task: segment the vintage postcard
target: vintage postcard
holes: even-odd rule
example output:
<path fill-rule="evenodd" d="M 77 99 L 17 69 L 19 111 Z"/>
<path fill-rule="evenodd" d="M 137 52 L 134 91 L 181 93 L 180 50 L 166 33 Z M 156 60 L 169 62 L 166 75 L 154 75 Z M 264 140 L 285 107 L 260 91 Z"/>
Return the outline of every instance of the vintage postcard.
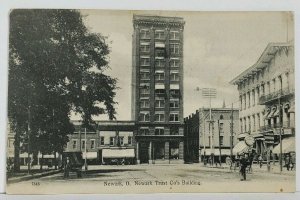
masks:
<path fill-rule="evenodd" d="M 294 21 L 292 12 L 199 12 L 103 10 L 34 9 L 14 9 L 10 11 L 9 34 L 9 55 L 7 137 L 7 194 L 70 194 L 139 193 L 266 192 L 294 192 L 296 186 L 295 103 Z"/>

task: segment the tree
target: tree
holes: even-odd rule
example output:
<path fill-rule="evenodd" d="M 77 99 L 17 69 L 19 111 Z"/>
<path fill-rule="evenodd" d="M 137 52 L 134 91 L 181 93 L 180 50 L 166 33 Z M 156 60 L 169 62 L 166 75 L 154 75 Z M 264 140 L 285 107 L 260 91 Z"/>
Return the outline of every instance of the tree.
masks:
<path fill-rule="evenodd" d="M 13 10 L 10 15 L 9 58 L 8 116 L 15 134 L 15 169 L 19 170 L 19 161 L 20 143 L 26 144 L 30 143 L 39 145 L 31 145 L 30 153 L 35 153 L 39 151 L 43 153 L 62 152 L 68 140 L 67 135 L 73 133 L 74 128 L 70 121 L 70 114 L 72 110 L 81 114 L 86 127 L 94 122 L 91 116 L 107 113 L 110 119 L 114 119 L 115 114 L 114 101 L 117 80 L 108 76 L 104 73 L 108 66 L 109 48 L 103 36 L 89 31 L 84 24 L 82 15 L 76 10 Z"/>

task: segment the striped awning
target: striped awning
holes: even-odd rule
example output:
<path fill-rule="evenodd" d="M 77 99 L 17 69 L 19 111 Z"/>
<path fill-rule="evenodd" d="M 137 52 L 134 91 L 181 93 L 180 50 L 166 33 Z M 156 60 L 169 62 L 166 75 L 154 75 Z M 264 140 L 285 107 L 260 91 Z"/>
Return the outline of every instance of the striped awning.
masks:
<path fill-rule="evenodd" d="M 243 153 L 248 152 L 251 147 L 248 146 L 245 142 L 246 141 L 241 141 L 237 143 L 233 149 L 233 154 L 239 154 Z"/>
<path fill-rule="evenodd" d="M 83 158 L 84 160 L 86 156 L 87 159 L 97 159 L 97 152 L 86 152 L 86 155 L 85 152 L 83 152 L 82 156 L 83 154 Z"/>
<path fill-rule="evenodd" d="M 237 138 L 240 139 L 244 138 L 250 134 L 247 133 L 242 133 L 238 135 Z"/>
<path fill-rule="evenodd" d="M 290 138 L 286 138 L 282 140 L 282 153 L 296 152 L 295 151 L 295 137 L 288 137 Z M 273 153 L 276 154 L 280 154 L 280 144 L 279 144 L 273 149 Z"/>
<path fill-rule="evenodd" d="M 221 155 L 230 155 L 230 149 L 221 149 Z M 214 149 L 214 155 L 218 156 L 219 154 L 220 156 L 220 152 L 219 149 Z M 211 155 L 211 150 L 210 149 L 206 149 L 205 151 L 205 155 Z M 204 155 L 204 150 L 202 148 L 201 152 L 201 155 Z"/>

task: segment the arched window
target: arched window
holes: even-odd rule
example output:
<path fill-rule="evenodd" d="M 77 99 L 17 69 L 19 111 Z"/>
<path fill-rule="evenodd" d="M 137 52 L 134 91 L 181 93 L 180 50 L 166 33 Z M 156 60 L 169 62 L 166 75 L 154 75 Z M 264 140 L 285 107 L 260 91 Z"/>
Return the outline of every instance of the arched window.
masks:
<path fill-rule="evenodd" d="M 223 115 L 220 115 L 220 120 L 223 120 L 224 119 Z"/>

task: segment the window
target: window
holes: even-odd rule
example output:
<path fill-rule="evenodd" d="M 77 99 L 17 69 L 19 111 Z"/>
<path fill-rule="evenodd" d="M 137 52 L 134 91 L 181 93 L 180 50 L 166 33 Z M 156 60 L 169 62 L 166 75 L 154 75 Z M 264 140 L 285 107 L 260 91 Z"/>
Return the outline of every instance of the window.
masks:
<path fill-rule="evenodd" d="M 220 115 L 220 120 L 223 120 L 224 118 L 224 116 L 222 115 Z"/>
<path fill-rule="evenodd" d="M 243 128 L 242 119 L 240 119 L 240 132 L 243 133 Z"/>
<path fill-rule="evenodd" d="M 149 128 L 147 127 L 141 127 L 140 130 L 140 135 L 149 135 L 150 133 Z"/>
<path fill-rule="evenodd" d="M 249 109 L 251 105 L 250 100 L 250 92 L 246 93 L 248 94 L 248 107 Z"/>
<path fill-rule="evenodd" d="M 148 87 L 142 87 L 144 88 L 140 88 L 140 94 L 145 95 L 150 94 L 150 91 Z"/>
<path fill-rule="evenodd" d="M 164 57 L 162 58 L 166 57 L 166 54 L 165 49 L 161 48 L 156 48 L 155 51 L 155 57 Z"/>
<path fill-rule="evenodd" d="M 170 44 L 170 53 L 173 54 L 179 54 L 179 50 L 180 52 L 179 48 L 179 44 Z"/>
<path fill-rule="evenodd" d="M 171 59 L 170 62 L 170 67 L 174 68 L 179 67 L 179 59 Z"/>
<path fill-rule="evenodd" d="M 259 129 L 261 125 L 260 122 L 260 113 L 258 113 L 257 116 L 258 127 Z"/>
<path fill-rule="evenodd" d="M 173 81 L 179 81 L 179 74 L 174 72 L 171 72 L 170 76 L 170 80 Z"/>
<path fill-rule="evenodd" d="M 91 141 L 90 147 L 91 149 L 95 149 L 95 140 L 93 138 Z"/>
<path fill-rule="evenodd" d="M 119 137 L 119 143 L 120 145 L 124 145 L 124 137 Z"/>
<path fill-rule="evenodd" d="M 140 113 L 139 118 L 140 116 L 140 121 L 148 122 L 149 120 L 149 113 Z"/>
<path fill-rule="evenodd" d="M 164 128 L 155 128 L 155 135 L 164 135 Z"/>
<path fill-rule="evenodd" d="M 179 40 L 179 32 L 177 31 L 170 31 L 170 40 Z"/>
<path fill-rule="evenodd" d="M 221 147 L 223 145 L 224 141 L 224 136 L 220 136 L 219 138 L 220 142 L 219 140 Z"/>
<path fill-rule="evenodd" d="M 150 39 L 150 31 L 146 29 L 142 29 L 141 31 L 140 29 L 140 38 L 143 39 Z"/>
<path fill-rule="evenodd" d="M 170 90 L 170 95 L 175 95 L 173 96 L 179 95 L 179 90 L 173 89 L 175 90 Z"/>
<path fill-rule="evenodd" d="M 140 108 L 149 108 L 149 99 L 141 99 L 140 102 Z"/>
<path fill-rule="evenodd" d="M 140 65 L 143 66 L 150 66 L 150 58 L 142 57 L 140 60 Z"/>
<path fill-rule="evenodd" d="M 104 137 L 102 135 L 100 138 L 100 145 L 104 145 Z"/>
<path fill-rule="evenodd" d="M 159 72 L 155 73 L 155 80 L 164 80 L 165 75 L 164 72 Z"/>
<path fill-rule="evenodd" d="M 171 112 L 169 121 L 174 122 L 180 121 L 179 120 L 179 114 L 177 113 L 172 113 Z"/>
<path fill-rule="evenodd" d="M 165 94 L 165 90 L 163 89 L 156 89 L 155 91 L 155 95 L 156 94 L 160 95 Z"/>
<path fill-rule="evenodd" d="M 81 147 L 83 149 L 85 149 L 86 141 L 84 140 L 82 140 L 81 143 L 82 144 Z"/>
<path fill-rule="evenodd" d="M 256 124 L 255 115 L 253 115 L 252 119 L 253 117 L 253 131 L 256 131 Z"/>
<path fill-rule="evenodd" d="M 255 90 L 253 88 L 252 93 L 253 106 L 255 106 Z"/>
<path fill-rule="evenodd" d="M 140 51 L 146 53 L 150 52 L 150 44 L 141 44 L 140 47 Z"/>
<path fill-rule="evenodd" d="M 165 60 L 163 59 L 156 59 L 155 62 L 155 66 L 158 67 L 164 67 L 165 63 Z"/>
<path fill-rule="evenodd" d="M 165 119 L 164 115 L 165 117 L 164 113 L 155 113 L 155 121 L 159 122 L 163 122 Z"/>
<path fill-rule="evenodd" d="M 140 75 L 140 79 L 143 80 L 150 80 L 150 73 L 148 72 L 141 72 Z"/>
<path fill-rule="evenodd" d="M 171 99 L 170 102 L 170 108 L 179 108 L 179 100 L 177 99 Z"/>
<path fill-rule="evenodd" d="M 224 123 L 220 123 L 219 126 L 220 131 L 219 129 L 220 133 L 224 133 Z"/>
<path fill-rule="evenodd" d="M 115 143 L 115 137 L 110 137 L 110 144 L 112 147 Z"/>
<path fill-rule="evenodd" d="M 165 38 L 165 34 L 164 30 L 156 30 L 155 33 L 155 39 L 164 39 Z"/>
<path fill-rule="evenodd" d="M 155 99 L 155 108 L 164 108 L 165 106 L 165 100 L 161 99 L 157 99 L 156 101 Z"/>
<path fill-rule="evenodd" d="M 132 137 L 130 136 L 128 136 L 128 145 L 132 145 Z"/>
<path fill-rule="evenodd" d="M 77 140 L 72 140 L 72 148 L 75 149 L 77 148 Z"/>
<path fill-rule="evenodd" d="M 179 135 L 179 128 L 177 127 L 171 127 L 170 130 L 170 135 Z"/>

